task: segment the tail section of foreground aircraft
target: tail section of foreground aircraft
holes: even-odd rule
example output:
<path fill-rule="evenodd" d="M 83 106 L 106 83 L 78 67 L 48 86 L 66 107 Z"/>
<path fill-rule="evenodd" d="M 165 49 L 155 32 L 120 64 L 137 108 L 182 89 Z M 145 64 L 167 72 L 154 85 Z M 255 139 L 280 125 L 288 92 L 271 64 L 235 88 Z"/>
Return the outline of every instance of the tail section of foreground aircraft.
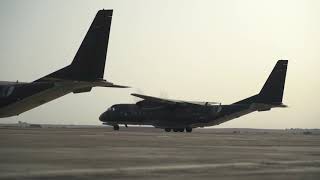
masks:
<path fill-rule="evenodd" d="M 105 124 L 113 126 L 115 130 L 119 130 L 119 124 L 148 125 L 152 125 L 157 128 L 161 128 L 168 132 L 172 130 L 175 132 L 191 132 L 193 128 L 218 125 L 225 122 L 256 111 L 267 111 L 277 107 L 287 107 L 282 103 L 288 60 L 279 60 L 275 66 L 261 90 L 258 94 L 252 96 L 229 105 L 224 105 L 215 103 L 203 102 L 186 101 L 166 99 L 137 94 L 133 94 L 131 95 L 144 99 L 134 104 L 118 104 L 114 105 L 101 115 L 99 119 Z"/>
<path fill-rule="evenodd" d="M 109 38 L 111 24 L 113 11 L 111 10 L 100 10 L 97 14 L 89 29 L 76 54 L 71 64 L 36 81 L 36 82 L 50 80 L 65 80 L 88 81 L 93 81 L 102 80 L 103 78 L 107 51 Z"/>
<path fill-rule="evenodd" d="M 107 52 L 110 30 L 113 10 L 100 10 L 96 15 L 71 64 L 61 69 L 30 83 L 6 82 L 0 82 L 0 117 L 7 117 L 17 115 L 55 99 L 72 92 L 77 93 L 89 92 L 92 88 L 97 86 L 104 87 L 109 87 L 126 88 L 127 86 L 116 85 L 103 79 Z"/>

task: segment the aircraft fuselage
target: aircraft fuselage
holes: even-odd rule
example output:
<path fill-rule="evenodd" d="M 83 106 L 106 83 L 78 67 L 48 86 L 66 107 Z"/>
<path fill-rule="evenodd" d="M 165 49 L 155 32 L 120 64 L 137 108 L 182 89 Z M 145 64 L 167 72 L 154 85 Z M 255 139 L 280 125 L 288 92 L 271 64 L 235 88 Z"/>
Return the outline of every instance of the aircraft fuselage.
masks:
<path fill-rule="evenodd" d="M 217 125 L 227 121 L 244 115 L 256 111 L 261 111 L 265 109 L 258 109 L 263 107 L 269 110 L 273 107 L 277 106 L 266 105 L 262 106 L 254 103 L 251 104 L 243 104 L 221 105 L 213 105 L 200 107 L 171 107 L 171 108 L 159 106 L 145 108 L 139 106 L 135 104 L 121 104 L 115 105 L 110 108 L 104 113 L 100 116 L 100 120 L 105 124 L 110 125 L 122 124 L 131 125 L 151 125 L 155 127 L 162 128 L 185 128 L 189 127 L 193 128 Z"/>

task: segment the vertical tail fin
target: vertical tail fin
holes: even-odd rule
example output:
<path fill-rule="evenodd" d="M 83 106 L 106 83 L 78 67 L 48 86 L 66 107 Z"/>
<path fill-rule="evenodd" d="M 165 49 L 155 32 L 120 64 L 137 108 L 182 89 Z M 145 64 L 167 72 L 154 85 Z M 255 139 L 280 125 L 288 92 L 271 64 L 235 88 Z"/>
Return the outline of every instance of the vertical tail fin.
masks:
<path fill-rule="evenodd" d="M 269 76 L 263 87 L 258 95 L 258 100 L 259 102 L 276 104 L 280 104 L 282 103 L 284 88 L 286 76 L 288 61 L 289 60 L 279 60 L 276 64 L 273 70 Z"/>
<path fill-rule="evenodd" d="M 99 79 L 103 79 L 107 51 L 113 10 L 100 10 L 96 15 L 86 35 L 71 64 L 36 81 L 43 81 L 51 79 L 63 79 L 85 81 L 93 81 Z"/>

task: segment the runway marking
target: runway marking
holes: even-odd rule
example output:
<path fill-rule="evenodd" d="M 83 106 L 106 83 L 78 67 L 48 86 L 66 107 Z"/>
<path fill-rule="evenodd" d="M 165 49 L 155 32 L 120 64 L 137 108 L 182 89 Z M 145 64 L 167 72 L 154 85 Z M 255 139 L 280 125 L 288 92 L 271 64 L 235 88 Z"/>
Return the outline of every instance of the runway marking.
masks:
<path fill-rule="evenodd" d="M 259 170 L 255 170 L 251 172 L 243 172 L 238 174 L 268 174 L 273 173 L 296 172 L 320 172 L 319 164 L 315 165 L 315 163 L 320 163 L 320 160 L 311 160 L 309 161 L 273 161 L 251 162 L 222 163 L 200 164 L 185 164 L 169 165 L 147 166 L 134 167 L 114 168 L 89 168 L 81 169 L 59 170 L 52 170 L 34 171 L 30 171 L 23 173 L 1 173 L 0 178 L 20 178 L 45 177 L 68 176 L 91 175 L 118 173 L 122 174 L 126 173 L 139 172 L 168 171 L 183 170 L 202 169 L 231 168 L 252 167 L 263 166 L 286 165 L 304 165 L 300 168 L 292 168 L 288 167 L 279 169 Z M 309 166 L 305 165 L 308 164 Z"/>

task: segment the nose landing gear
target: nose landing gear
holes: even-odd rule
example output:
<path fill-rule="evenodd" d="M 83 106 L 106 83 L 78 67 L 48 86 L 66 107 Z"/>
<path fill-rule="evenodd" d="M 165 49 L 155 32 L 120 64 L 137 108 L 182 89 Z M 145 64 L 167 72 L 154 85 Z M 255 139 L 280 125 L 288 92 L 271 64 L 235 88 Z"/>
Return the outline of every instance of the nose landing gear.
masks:
<path fill-rule="evenodd" d="M 120 129 L 119 125 L 113 125 L 113 129 L 116 131 L 119 131 L 119 127 Z"/>

